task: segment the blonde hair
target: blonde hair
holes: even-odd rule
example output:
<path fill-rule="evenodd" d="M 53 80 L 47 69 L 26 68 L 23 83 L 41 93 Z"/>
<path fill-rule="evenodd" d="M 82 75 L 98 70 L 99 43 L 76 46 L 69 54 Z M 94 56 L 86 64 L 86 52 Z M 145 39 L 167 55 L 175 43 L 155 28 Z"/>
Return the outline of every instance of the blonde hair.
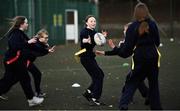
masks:
<path fill-rule="evenodd" d="M 137 21 L 141 21 L 147 18 L 149 18 L 149 14 L 150 16 L 149 11 L 149 10 L 147 6 L 145 6 L 147 5 L 143 3 L 139 3 L 135 6 L 134 13 L 134 19 L 139 20 Z"/>
<path fill-rule="evenodd" d="M 42 29 L 38 31 L 35 37 L 40 38 L 44 37 L 43 36 L 43 34 L 49 35 L 47 30 L 46 29 Z"/>
<path fill-rule="evenodd" d="M 142 3 L 138 3 L 135 7 L 134 12 L 134 19 L 135 19 L 140 22 L 141 22 L 138 29 L 138 32 L 140 36 L 144 34 L 145 33 L 149 33 L 149 25 L 147 21 L 144 21 L 149 18 L 150 18 L 150 15 L 148 7 L 147 8 L 146 4 Z"/>

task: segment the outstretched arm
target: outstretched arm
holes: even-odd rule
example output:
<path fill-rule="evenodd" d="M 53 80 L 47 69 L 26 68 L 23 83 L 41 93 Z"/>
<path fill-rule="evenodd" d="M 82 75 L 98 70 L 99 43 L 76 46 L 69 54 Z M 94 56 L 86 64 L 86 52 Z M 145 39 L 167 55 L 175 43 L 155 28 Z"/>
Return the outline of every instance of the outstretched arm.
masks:
<path fill-rule="evenodd" d="M 115 49 L 117 48 L 114 44 L 112 40 L 113 39 L 109 39 L 108 41 L 108 45 L 113 49 L 110 51 L 101 51 L 97 50 L 95 51 L 96 55 L 106 55 L 107 56 L 118 55 L 117 49 L 116 51 Z"/>

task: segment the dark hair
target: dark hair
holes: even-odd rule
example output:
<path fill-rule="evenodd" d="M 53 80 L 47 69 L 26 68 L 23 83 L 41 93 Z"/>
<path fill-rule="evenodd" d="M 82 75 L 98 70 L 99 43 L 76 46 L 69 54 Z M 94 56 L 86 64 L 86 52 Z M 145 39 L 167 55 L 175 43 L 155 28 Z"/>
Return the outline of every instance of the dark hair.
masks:
<path fill-rule="evenodd" d="M 86 23 L 87 22 L 89 18 L 93 17 L 96 18 L 92 15 L 87 15 L 84 21 L 85 25 L 85 28 L 87 26 Z"/>
<path fill-rule="evenodd" d="M 87 17 L 86 15 L 85 22 L 87 22 L 89 18 L 94 17 L 93 15 L 88 15 Z"/>

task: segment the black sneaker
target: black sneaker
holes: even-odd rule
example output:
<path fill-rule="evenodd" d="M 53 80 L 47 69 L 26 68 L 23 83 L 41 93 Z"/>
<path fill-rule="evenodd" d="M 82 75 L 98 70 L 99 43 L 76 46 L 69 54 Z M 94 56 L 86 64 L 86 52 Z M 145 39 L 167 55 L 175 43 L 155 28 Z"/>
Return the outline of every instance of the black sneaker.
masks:
<path fill-rule="evenodd" d="M 37 93 L 36 96 L 36 97 L 43 98 L 41 97 L 46 97 L 46 93 L 40 92 L 41 93 Z"/>
<path fill-rule="evenodd" d="M 150 103 L 149 99 L 147 98 L 146 97 L 144 104 L 145 105 L 149 105 Z"/>
<path fill-rule="evenodd" d="M 100 102 L 100 101 L 94 98 L 91 98 L 90 103 L 91 106 L 98 106 L 103 105 L 101 106 L 107 105 L 103 102 Z"/>
<path fill-rule="evenodd" d="M 92 96 L 92 94 L 87 91 L 89 90 L 87 90 L 82 94 L 89 102 L 91 100 Z"/>
<path fill-rule="evenodd" d="M 105 106 L 107 104 L 105 103 L 101 101 L 100 100 L 100 105 Z"/>
<path fill-rule="evenodd" d="M 127 111 L 129 109 L 126 107 L 121 107 L 120 110 Z"/>
<path fill-rule="evenodd" d="M 132 99 L 134 98 L 132 98 L 129 103 L 130 104 L 135 104 L 134 100 Z"/>
<path fill-rule="evenodd" d="M 130 100 L 130 104 L 134 104 L 136 103 L 132 100 L 131 102 Z"/>

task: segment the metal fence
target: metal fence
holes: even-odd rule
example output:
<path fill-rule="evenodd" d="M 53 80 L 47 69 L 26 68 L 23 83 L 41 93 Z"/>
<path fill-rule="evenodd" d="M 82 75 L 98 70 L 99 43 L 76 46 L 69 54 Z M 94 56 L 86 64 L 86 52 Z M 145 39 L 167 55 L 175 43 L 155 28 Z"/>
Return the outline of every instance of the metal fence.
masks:
<path fill-rule="evenodd" d="M 78 30 L 80 30 L 83 26 L 84 25 L 83 21 L 86 16 L 90 14 L 91 14 L 95 15 L 98 19 L 98 10 L 97 5 L 93 3 L 88 0 L 6 0 L 2 1 L 2 0 L 0 2 L 0 38 L 2 38 L 9 28 L 8 19 L 18 15 L 22 15 L 27 17 L 29 22 L 29 27 L 27 33 L 29 37 L 32 37 L 36 32 L 42 28 L 44 28 L 48 30 L 49 34 L 49 43 L 52 44 L 65 44 L 67 39 L 66 26 L 67 22 L 67 10 L 75 10 L 77 13 L 78 18 L 77 21 L 77 26 L 76 35 L 80 34 L 79 33 Z M 1 47 L 0 53 L 2 53 L 2 47 L 6 46 L 2 40 L 0 42 L 0 49 Z M 5 49 L 4 47 L 3 50 Z"/>
<path fill-rule="evenodd" d="M 133 13 L 134 6 L 140 1 L 147 4 L 151 14 L 158 24 L 160 29 L 160 33 L 162 37 L 175 38 L 179 38 L 180 32 L 179 33 L 180 27 L 180 6 L 179 8 L 180 1 L 178 0 L 100 0 L 99 5 L 100 23 L 101 23 L 100 26 L 102 29 L 106 29 L 110 31 L 112 36 L 114 37 L 118 37 L 122 35 L 122 31 L 123 25 L 130 21 L 131 21 Z"/>

